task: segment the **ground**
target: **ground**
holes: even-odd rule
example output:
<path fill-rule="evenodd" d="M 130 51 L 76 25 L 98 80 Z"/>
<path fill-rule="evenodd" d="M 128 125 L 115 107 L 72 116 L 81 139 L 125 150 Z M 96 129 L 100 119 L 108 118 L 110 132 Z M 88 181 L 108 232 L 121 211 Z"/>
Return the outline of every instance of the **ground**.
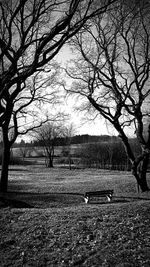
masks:
<path fill-rule="evenodd" d="M 139 267 L 143 266 L 148 267 L 150 264 L 150 192 L 137 194 L 136 189 L 136 184 L 133 178 L 129 172 L 106 171 L 90 169 L 88 170 L 69 170 L 61 168 L 54 168 L 50 170 L 43 167 L 35 166 L 28 167 L 14 167 L 10 170 L 9 179 L 9 193 L 5 194 L 0 194 L 0 257 L 0 266 L 26 267 L 31 266 L 59 266 L 90 266 L 104 267 L 111 266 L 121 267 L 134 266 Z M 114 189 L 114 196 L 112 202 L 109 204 L 105 198 L 99 199 L 94 199 L 88 204 L 84 203 L 83 195 L 85 191 L 95 190 Z M 148 180 L 150 183 L 150 173 Z"/>

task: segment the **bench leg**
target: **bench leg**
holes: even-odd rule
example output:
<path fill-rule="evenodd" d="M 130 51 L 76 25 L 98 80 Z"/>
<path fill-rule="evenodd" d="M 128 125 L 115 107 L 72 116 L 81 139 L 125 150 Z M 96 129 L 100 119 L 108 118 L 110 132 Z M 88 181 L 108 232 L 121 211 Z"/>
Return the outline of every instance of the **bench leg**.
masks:
<path fill-rule="evenodd" d="M 86 204 L 89 202 L 89 197 L 84 197 L 84 200 Z"/>
<path fill-rule="evenodd" d="M 112 196 L 110 195 L 105 196 L 107 197 L 108 202 L 111 202 Z"/>

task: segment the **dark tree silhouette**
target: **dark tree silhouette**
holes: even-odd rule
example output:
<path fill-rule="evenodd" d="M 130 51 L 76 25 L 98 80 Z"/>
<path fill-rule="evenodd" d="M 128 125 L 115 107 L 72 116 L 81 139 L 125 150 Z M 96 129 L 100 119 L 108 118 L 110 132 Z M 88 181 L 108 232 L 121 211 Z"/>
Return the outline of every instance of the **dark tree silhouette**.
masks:
<path fill-rule="evenodd" d="M 95 1 L 90 0 L 86 1 L 78 0 L 68 0 L 64 1 L 58 0 L 8 0 L 4 1 L 0 1 L 0 125 L 3 130 L 3 142 L 4 146 L 2 170 L 0 188 L 1 191 L 7 191 L 8 177 L 8 168 L 10 153 L 10 148 L 11 144 L 8 139 L 8 135 L 9 125 L 14 112 L 14 106 L 16 99 L 26 88 L 26 81 L 40 71 L 44 70 L 45 66 L 54 58 L 66 41 L 79 31 L 84 24 L 90 17 L 94 17 L 98 13 L 103 13 L 114 0 L 103 1 L 95 8 Z M 14 124 L 18 123 L 15 116 L 14 116 Z"/>
<path fill-rule="evenodd" d="M 137 6 L 137 1 L 133 1 L 130 5 L 128 1 L 119 1 L 113 8 L 102 16 L 98 16 L 92 19 L 72 41 L 72 47 L 80 54 L 71 64 L 71 68 L 65 71 L 74 81 L 69 91 L 73 93 L 81 96 L 82 108 L 89 114 L 96 114 L 104 117 L 115 129 L 118 133 L 123 143 L 132 166 L 132 172 L 138 184 L 142 191 L 149 191 L 146 175 L 149 161 L 150 147 L 150 91 L 149 87 L 150 81 L 150 18 L 149 20 L 150 4 L 146 1 L 140 1 Z M 140 154 L 136 155 L 128 139 L 131 134 L 136 136 L 140 146 Z"/>

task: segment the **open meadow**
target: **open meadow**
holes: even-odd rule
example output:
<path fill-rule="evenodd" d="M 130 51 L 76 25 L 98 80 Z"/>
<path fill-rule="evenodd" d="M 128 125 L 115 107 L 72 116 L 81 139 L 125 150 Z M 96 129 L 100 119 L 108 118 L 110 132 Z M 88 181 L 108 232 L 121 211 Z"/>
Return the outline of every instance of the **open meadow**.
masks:
<path fill-rule="evenodd" d="M 95 266 L 100 267 L 115 266 L 119 267 L 136 266 L 150 266 L 150 192 L 142 193 L 137 194 L 137 188 L 136 183 L 130 172 L 89 169 L 76 169 L 70 170 L 66 168 L 57 168 L 49 169 L 39 165 L 29 165 L 27 166 L 11 166 L 9 174 L 9 192 L 6 194 L 0 194 L 0 233 L 1 237 L 0 244 L 0 266 L 26 267 L 31 266 L 43 267 L 46 266 L 63 267 L 72 266 Z M 102 190 L 105 189 L 114 189 L 114 195 L 110 204 L 105 198 L 93 199 L 89 204 L 85 204 L 83 194 L 87 191 Z M 150 185 L 150 173 L 148 173 L 148 180 Z"/>

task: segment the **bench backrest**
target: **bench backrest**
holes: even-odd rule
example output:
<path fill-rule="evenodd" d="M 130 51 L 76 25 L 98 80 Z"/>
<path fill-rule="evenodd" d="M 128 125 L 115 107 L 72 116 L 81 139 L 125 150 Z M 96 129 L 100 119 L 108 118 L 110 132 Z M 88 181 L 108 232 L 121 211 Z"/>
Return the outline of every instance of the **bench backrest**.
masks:
<path fill-rule="evenodd" d="M 93 191 L 87 192 L 86 191 L 85 196 L 95 195 L 99 196 L 97 195 L 101 196 L 105 195 L 103 196 L 108 195 L 112 195 L 113 194 L 113 190 L 104 190 L 100 191 Z"/>

